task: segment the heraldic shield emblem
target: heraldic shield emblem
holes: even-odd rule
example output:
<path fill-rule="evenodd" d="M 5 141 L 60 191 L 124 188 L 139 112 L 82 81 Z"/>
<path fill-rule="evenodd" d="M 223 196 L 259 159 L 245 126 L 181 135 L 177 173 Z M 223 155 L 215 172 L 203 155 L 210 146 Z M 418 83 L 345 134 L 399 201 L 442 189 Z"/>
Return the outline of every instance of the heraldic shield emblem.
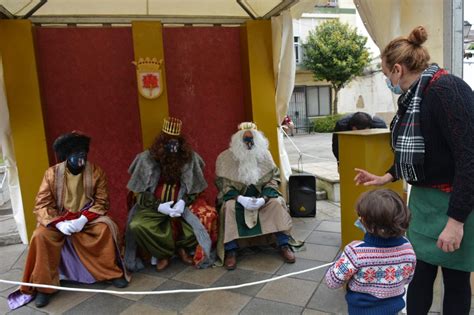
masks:
<path fill-rule="evenodd" d="M 153 99 L 157 98 L 161 95 L 163 90 L 162 73 L 161 66 L 163 62 L 162 58 L 159 62 L 156 58 L 148 58 L 139 58 L 138 62 L 134 61 L 133 63 L 136 67 L 137 79 L 138 87 L 140 94 L 144 97 L 148 99 Z"/>

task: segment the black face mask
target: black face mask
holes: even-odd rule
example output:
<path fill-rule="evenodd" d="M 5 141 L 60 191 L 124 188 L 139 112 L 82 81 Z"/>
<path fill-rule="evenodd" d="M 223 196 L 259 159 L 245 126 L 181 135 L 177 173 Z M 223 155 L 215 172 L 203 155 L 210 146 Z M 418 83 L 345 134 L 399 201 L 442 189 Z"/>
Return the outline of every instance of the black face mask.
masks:
<path fill-rule="evenodd" d="M 179 150 L 180 144 L 178 140 L 176 139 L 170 139 L 165 145 L 165 149 L 170 153 L 177 153 Z"/>
<path fill-rule="evenodd" d="M 254 141 L 253 137 L 243 137 L 243 141 L 246 145 L 249 151 L 250 150 L 254 147 Z"/>
<path fill-rule="evenodd" d="M 69 155 L 67 159 L 67 165 L 69 170 L 75 175 L 80 173 L 84 168 L 86 164 L 87 160 L 87 152 L 83 151 L 78 151 L 80 152 L 75 152 Z"/>

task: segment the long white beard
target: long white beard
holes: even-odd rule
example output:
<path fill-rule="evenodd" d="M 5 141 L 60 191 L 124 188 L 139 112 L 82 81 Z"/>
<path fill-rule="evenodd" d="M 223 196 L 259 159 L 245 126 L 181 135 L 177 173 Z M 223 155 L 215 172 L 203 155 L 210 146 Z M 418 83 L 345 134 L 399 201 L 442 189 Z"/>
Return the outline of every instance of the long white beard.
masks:
<path fill-rule="evenodd" d="M 247 145 L 243 142 L 242 137 L 245 131 L 241 130 L 232 136 L 230 146 L 230 150 L 233 154 L 235 158 L 239 163 L 238 175 L 239 181 L 247 185 L 256 184 L 263 175 L 259 166 L 259 162 L 265 159 L 268 149 L 268 141 L 260 132 L 252 130 L 254 137 L 254 145 L 252 149 L 248 151 Z"/>

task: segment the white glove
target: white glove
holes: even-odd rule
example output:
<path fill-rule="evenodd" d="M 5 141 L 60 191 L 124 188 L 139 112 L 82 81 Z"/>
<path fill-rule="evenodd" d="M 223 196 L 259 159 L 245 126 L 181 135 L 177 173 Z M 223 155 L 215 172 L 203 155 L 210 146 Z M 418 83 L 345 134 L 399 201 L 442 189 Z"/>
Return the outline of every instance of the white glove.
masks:
<path fill-rule="evenodd" d="M 170 214 L 173 209 L 172 207 L 171 209 L 171 203 L 172 205 L 173 201 L 169 201 L 169 202 L 162 203 L 159 205 L 157 210 L 162 213 L 166 215 L 170 215 Z"/>
<path fill-rule="evenodd" d="M 171 217 L 180 217 L 182 213 L 176 210 L 174 210 L 173 207 L 169 215 Z"/>
<path fill-rule="evenodd" d="M 254 198 L 242 196 L 238 196 L 237 200 L 245 209 L 250 210 L 257 210 L 262 206 L 266 203 L 265 202 L 263 198 Z"/>
<path fill-rule="evenodd" d="M 264 204 L 265 206 L 265 199 L 261 197 L 262 198 L 257 198 L 255 202 L 255 206 L 258 207 L 259 210 Z"/>
<path fill-rule="evenodd" d="M 68 220 L 64 221 L 61 221 L 56 224 L 56 228 L 65 235 L 71 235 L 71 233 L 73 233 L 71 222 Z"/>
<path fill-rule="evenodd" d="M 182 214 L 184 210 L 185 206 L 185 204 L 184 200 L 181 199 L 175 203 L 173 207 L 173 208 L 177 213 Z"/>
<path fill-rule="evenodd" d="M 72 232 L 75 233 L 82 231 L 85 225 L 88 221 L 87 217 L 86 217 L 83 215 L 82 214 L 79 218 L 69 221 L 71 226 Z"/>

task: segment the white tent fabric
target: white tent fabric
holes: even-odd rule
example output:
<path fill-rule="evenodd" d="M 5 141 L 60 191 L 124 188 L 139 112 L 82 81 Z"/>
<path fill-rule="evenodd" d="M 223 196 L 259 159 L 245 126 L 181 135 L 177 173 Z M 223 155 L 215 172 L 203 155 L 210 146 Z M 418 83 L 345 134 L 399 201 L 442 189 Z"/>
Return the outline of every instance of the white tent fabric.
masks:
<path fill-rule="evenodd" d="M 195 16 L 244 17 L 248 18 L 248 15 L 242 7 L 234 0 L 139 0 L 48 0 L 35 14 L 35 16 L 48 15 L 155 15 L 178 16 Z M 281 2 L 281 0 L 241 0 L 251 11 L 255 16 L 263 16 Z M 32 8 L 40 0 L 3 0 L 2 3 L 10 12 L 22 15 Z"/>
<path fill-rule="evenodd" d="M 288 109 L 288 106 L 293 90 L 295 78 L 295 59 L 293 45 L 293 26 L 291 12 L 287 10 L 280 15 L 272 18 L 272 32 L 273 54 L 273 61 L 275 81 L 276 90 L 275 97 L 277 116 L 277 123 L 280 124 Z M 282 183 L 286 183 L 291 173 L 291 167 L 287 153 L 284 145 L 282 133 L 277 129 L 279 146 L 280 167 L 282 178 Z M 285 187 L 282 187 L 282 191 L 286 191 Z"/>
<path fill-rule="evenodd" d="M 431 56 L 431 61 L 443 65 L 443 0 L 413 0 L 409 1 L 405 0 L 353 0 L 368 32 L 381 51 L 392 39 L 398 36 L 407 36 L 413 28 L 419 25 L 423 25 L 428 30 L 428 40 L 425 45 Z"/>
<path fill-rule="evenodd" d="M 276 89 L 276 95 L 275 99 L 277 111 L 277 117 L 279 124 L 287 112 L 289 103 L 293 90 L 295 78 L 296 65 L 295 60 L 293 42 L 293 30 L 292 17 L 290 11 L 286 11 L 277 17 L 272 18 L 273 55 L 273 61 Z"/>
<path fill-rule="evenodd" d="M 3 65 L 1 61 L 1 55 L 0 57 L 0 146 L 7 169 L 8 179 L 8 185 L 10 193 L 10 198 L 13 212 L 13 216 L 17 226 L 21 239 L 24 244 L 28 243 L 24 213 L 19 182 L 12 137 L 11 132 L 7 102 L 3 74 Z"/>

